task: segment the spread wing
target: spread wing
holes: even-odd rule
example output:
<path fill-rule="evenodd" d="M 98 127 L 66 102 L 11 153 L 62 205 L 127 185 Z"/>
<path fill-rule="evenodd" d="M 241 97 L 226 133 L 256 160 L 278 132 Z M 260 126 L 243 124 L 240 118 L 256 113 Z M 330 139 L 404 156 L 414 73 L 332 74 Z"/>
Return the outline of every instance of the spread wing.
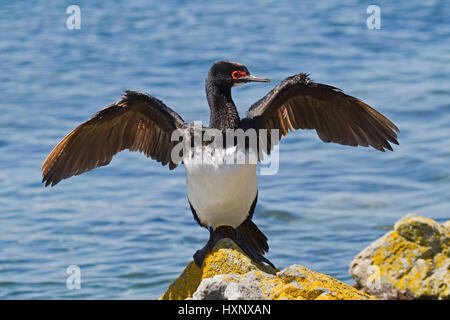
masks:
<path fill-rule="evenodd" d="M 115 154 L 125 149 L 142 152 L 147 156 L 165 165 L 169 163 L 169 169 L 174 169 L 178 164 L 172 162 L 170 155 L 173 147 L 177 142 L 171 142 L 171 133 L 184 125 L 183 119 L 176 113 L 159 100 L 147 94 L 134 91 L 126 91 L 119 102 L 112 104 L 98 112 L 89 120 L 80 125 L 66 136 L 54 149 L 44 162 L 42 170 L 44 184 L 54 186 L 63 179 L 89 171 L 95 168 L 109 164 Z"/>
<path fill-rule="evenodd" d="M 242 126 L 258 129 L 267 129 L 269 135 L 271 129 L 278 129 L 284 137 L 290 131 L 296 129 L 315 129 L 321 140 L 325 142 L 332 142 L 352 146 L 371 146 L 376 149 L 382 151 L 386 149 L 392 150 L 390 143 L 398 144 L 396 131 L 400 131 L 390 120 L 370 106 L 356 98 L 343 93 L 340 89 L 311 81 L 306 74 L 301 73 L 287 78 L 279 84 L 263 98 L 251 106 L 247 113 L 247 117 L 242 120 Z"/>

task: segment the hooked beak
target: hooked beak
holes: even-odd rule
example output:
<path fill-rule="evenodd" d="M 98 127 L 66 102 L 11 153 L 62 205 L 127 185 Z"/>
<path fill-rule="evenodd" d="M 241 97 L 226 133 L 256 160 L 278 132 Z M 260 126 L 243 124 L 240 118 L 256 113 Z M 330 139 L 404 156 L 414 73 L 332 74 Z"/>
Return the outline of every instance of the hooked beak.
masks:
<path fill-rule="evenodd" d="M 271 81 L 267 78 L 262 78 L 256 77 L 252 75 L 248 75 L 248 76 L 241 77 L 237 79 L 238 84 L 239 83 L 256 82 L 269 82 Z"/>

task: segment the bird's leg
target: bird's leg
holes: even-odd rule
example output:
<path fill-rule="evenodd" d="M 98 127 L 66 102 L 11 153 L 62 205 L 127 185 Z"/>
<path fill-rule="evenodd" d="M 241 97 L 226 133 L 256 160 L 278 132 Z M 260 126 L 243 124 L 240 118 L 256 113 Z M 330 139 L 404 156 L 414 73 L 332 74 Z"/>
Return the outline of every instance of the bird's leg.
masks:
<path fill-rule="evenodd" d="M 252 260 L 259 263 L 263 262 L 266 263 L 272 267 L 275 268 L 275 266 L 266 258 L 262 255 L 256 251 L 249 245 L 247 243 L 244 239 L 240 227 L 239 227 L 237 228 L 236 229 L 236 242 L 239 246 L 250 258 Z"/>
<path fill-rule="evenodd" d="M 208 241 L 205 246 L 201 249 L 197 250 L 195 254 L 193 255 L 193 259 L 195 263 L 200 268 L 206 256 L 214 247 L 217 242 L 224 237 L 221 232 L 215 232 L 213 228 L 209 227 L 208 229 L 210 233 L 210 237 Z"/>
<path fill-rule="evenodd" d="M 249 245 L 247 243 L 243 238 L 242 231 L 239 227 L 235 229 L 231 227 L 227 226 L 222 226 L 215 229 L 210 226 L 208 229 L 210 233 L 210 237 L 208 241 L 204 247 L 196 252 L 193 257 L 194 261 L 200 268 L 206 256 L 214 247 L 218 241 L 224 238 L 229 238 L 235 241 L 238 246 L 248 255 L 250 259 L 258 263 L 263 262 L 275 268 L 275 267 L 269 260 L 259 253 Z"/>

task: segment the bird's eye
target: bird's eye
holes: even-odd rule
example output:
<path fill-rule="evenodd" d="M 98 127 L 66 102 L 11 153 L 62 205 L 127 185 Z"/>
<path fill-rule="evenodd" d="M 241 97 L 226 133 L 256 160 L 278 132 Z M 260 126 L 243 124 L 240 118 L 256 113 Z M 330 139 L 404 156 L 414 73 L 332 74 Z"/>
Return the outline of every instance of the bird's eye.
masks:
<path fill-rule="evenodd" d="M 236 71 L 238 70 L 234 71 L 233 71 L 231 75 L 234 80 L 235 78 L 235 80 L 241 77 L 247 76 L 246 75 L 246 73 L 241 71 Z"/>

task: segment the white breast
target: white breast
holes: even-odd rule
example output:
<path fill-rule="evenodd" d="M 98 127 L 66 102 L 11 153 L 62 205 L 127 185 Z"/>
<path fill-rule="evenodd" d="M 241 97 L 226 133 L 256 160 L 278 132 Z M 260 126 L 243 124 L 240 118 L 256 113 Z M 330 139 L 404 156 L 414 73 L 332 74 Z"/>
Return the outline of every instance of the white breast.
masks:
<path fill-rule="evenodd" d="M 207 148 L 203 149 L 203 157 L 201 162 L 199 157 L 202 149 L 198 148 L 183 158 L 187 176 L 187 192 L 189 200 L 194 208 L 201 223 L 208 226 L 215 227 L 222 225 L 227 225 L 237 228 L 247 217 L 251 206 L 257 194 L 257 187 L 256 164 L 228 164 L 238 155 L 244 151 L 237 151 L 235 147 L 231 147 L 225 150 L 223 149 L 215 150 L 214 154 Z"/>

